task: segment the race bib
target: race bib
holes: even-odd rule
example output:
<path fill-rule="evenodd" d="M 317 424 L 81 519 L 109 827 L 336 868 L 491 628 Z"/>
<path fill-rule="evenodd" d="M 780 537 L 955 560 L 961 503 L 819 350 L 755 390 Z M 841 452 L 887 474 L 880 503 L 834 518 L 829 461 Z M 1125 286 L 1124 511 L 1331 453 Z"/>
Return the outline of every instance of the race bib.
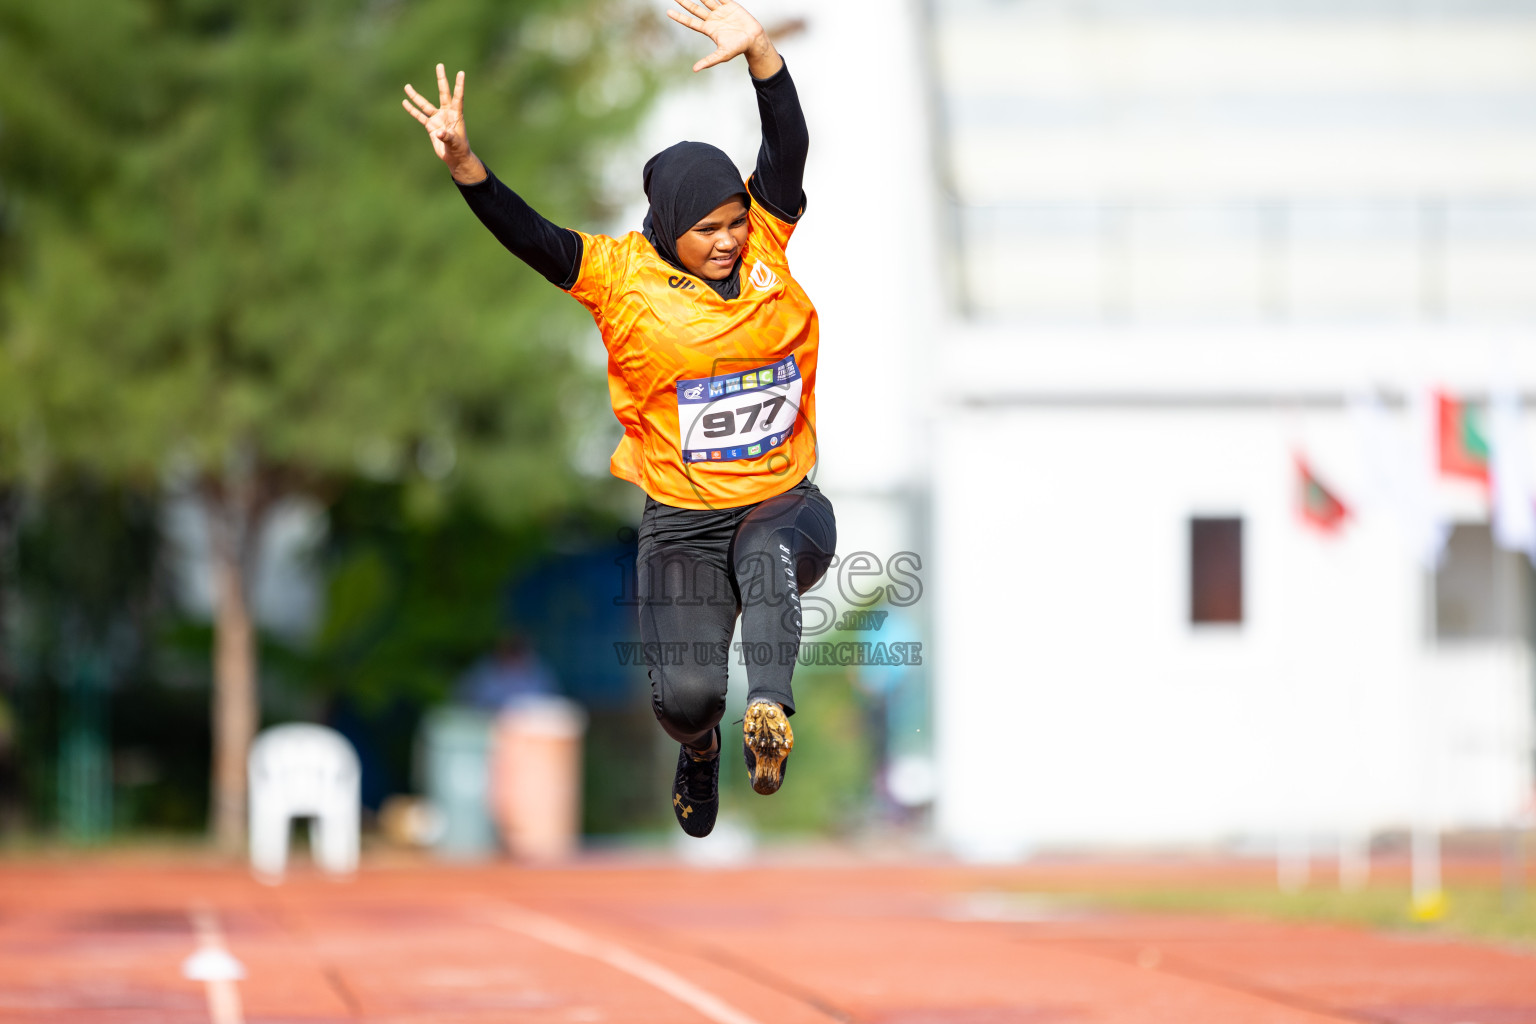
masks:
<path fill-rule="evenodd" d="M 792 355 L 772 364 L 720 376 L 676 382 L 681 452 L 686 463 L 737 461 L 759 459 L 787 442 L 798 417 L 803 383 Z"/>

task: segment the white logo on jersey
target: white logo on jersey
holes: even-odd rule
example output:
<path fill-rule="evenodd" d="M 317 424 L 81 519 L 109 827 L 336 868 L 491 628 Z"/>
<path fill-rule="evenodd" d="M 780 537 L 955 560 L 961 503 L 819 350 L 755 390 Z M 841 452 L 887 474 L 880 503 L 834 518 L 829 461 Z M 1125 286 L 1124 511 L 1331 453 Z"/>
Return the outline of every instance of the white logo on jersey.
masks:
<path fill-rule="evenodd" d="M 685 390 L 685 397 L 690 400 L 695 400 L 701 397 L 703 391 L 704 385 L 701 383 Z"/>
<path fill-rule="evenodd" d="M 770 289 L 779 283 L 775 274 L 764 263 L 760 262 L 753 266 L 749 279 L 754 285 L 763 290 Z"/>

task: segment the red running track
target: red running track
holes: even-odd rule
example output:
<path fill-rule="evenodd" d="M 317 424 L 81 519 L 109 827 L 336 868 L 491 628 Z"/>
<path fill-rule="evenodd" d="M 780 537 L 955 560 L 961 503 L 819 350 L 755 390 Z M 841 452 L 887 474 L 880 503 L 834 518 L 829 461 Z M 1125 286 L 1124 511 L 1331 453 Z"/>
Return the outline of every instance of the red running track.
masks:
<path fill-rule="evenodd" d="M 351 882 L 331 882 L 303 871 L 279 887 L 262 887 L 236 868 L 198 863 L 133 863 L 117 858 L 48 865 L 11 862 L 0 867 L 0 1022 L 288 1024 L 354 1021 L 447 1024 L 618 1022 L 625 1024 L 1150 1024 L 1374 1022 L 1378 1024 L 1536 1024 L 1536 954 L 1491 946 L 1345 929 L 1168 916 L 1054 915 L 1015 893 L 1043 884 L 1039 870 L 851 864 L 706 870 L 607 861 L 562 869 L 452 868 L 424 865 L 368 868 Z M 183 977 L 183 963 L 202 943 L 226 950 L 245 970 L 240 980 L 209 983 Z"/>

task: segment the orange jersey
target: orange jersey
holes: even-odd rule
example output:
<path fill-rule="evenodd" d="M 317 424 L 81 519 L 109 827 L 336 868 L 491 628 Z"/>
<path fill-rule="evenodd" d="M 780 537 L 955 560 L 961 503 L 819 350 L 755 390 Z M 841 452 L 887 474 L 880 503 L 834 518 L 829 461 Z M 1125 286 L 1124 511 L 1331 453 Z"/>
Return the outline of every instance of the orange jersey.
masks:
<path fill-rule="evenodd" d="M 750 234 L 740 267 L 741 297 L 726 301 L 703 281 L 666 263 L 640 232 L 617 238 L 582 234 L 583 252 L 578 278 L 570 291 L 593 315 L 607 348 L 610 397 L 625 434 L 610 462 L 613 474 L 636 484 L 659 503 L 693 509 L 740 507 L 787 491 L 809 473 L 816 460 L 814 396 L 819 326 L 814 306 L 789 271 L 784 249 L 794 229 L 753 201 L 749 211 Z"/>

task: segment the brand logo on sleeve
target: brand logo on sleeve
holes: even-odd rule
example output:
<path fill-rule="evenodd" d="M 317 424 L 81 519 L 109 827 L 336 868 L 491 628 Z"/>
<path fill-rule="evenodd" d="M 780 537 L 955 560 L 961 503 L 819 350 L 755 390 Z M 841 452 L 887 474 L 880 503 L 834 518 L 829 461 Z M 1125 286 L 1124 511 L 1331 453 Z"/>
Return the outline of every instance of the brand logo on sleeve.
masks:
<path fill-rule="evenodd" d="M 690 290 L 694 290 L 694 285 L 690 279 L 686 277 L 677 275 L 668 276 L 668 283 L 671 288 L 675 289 Z"/>

